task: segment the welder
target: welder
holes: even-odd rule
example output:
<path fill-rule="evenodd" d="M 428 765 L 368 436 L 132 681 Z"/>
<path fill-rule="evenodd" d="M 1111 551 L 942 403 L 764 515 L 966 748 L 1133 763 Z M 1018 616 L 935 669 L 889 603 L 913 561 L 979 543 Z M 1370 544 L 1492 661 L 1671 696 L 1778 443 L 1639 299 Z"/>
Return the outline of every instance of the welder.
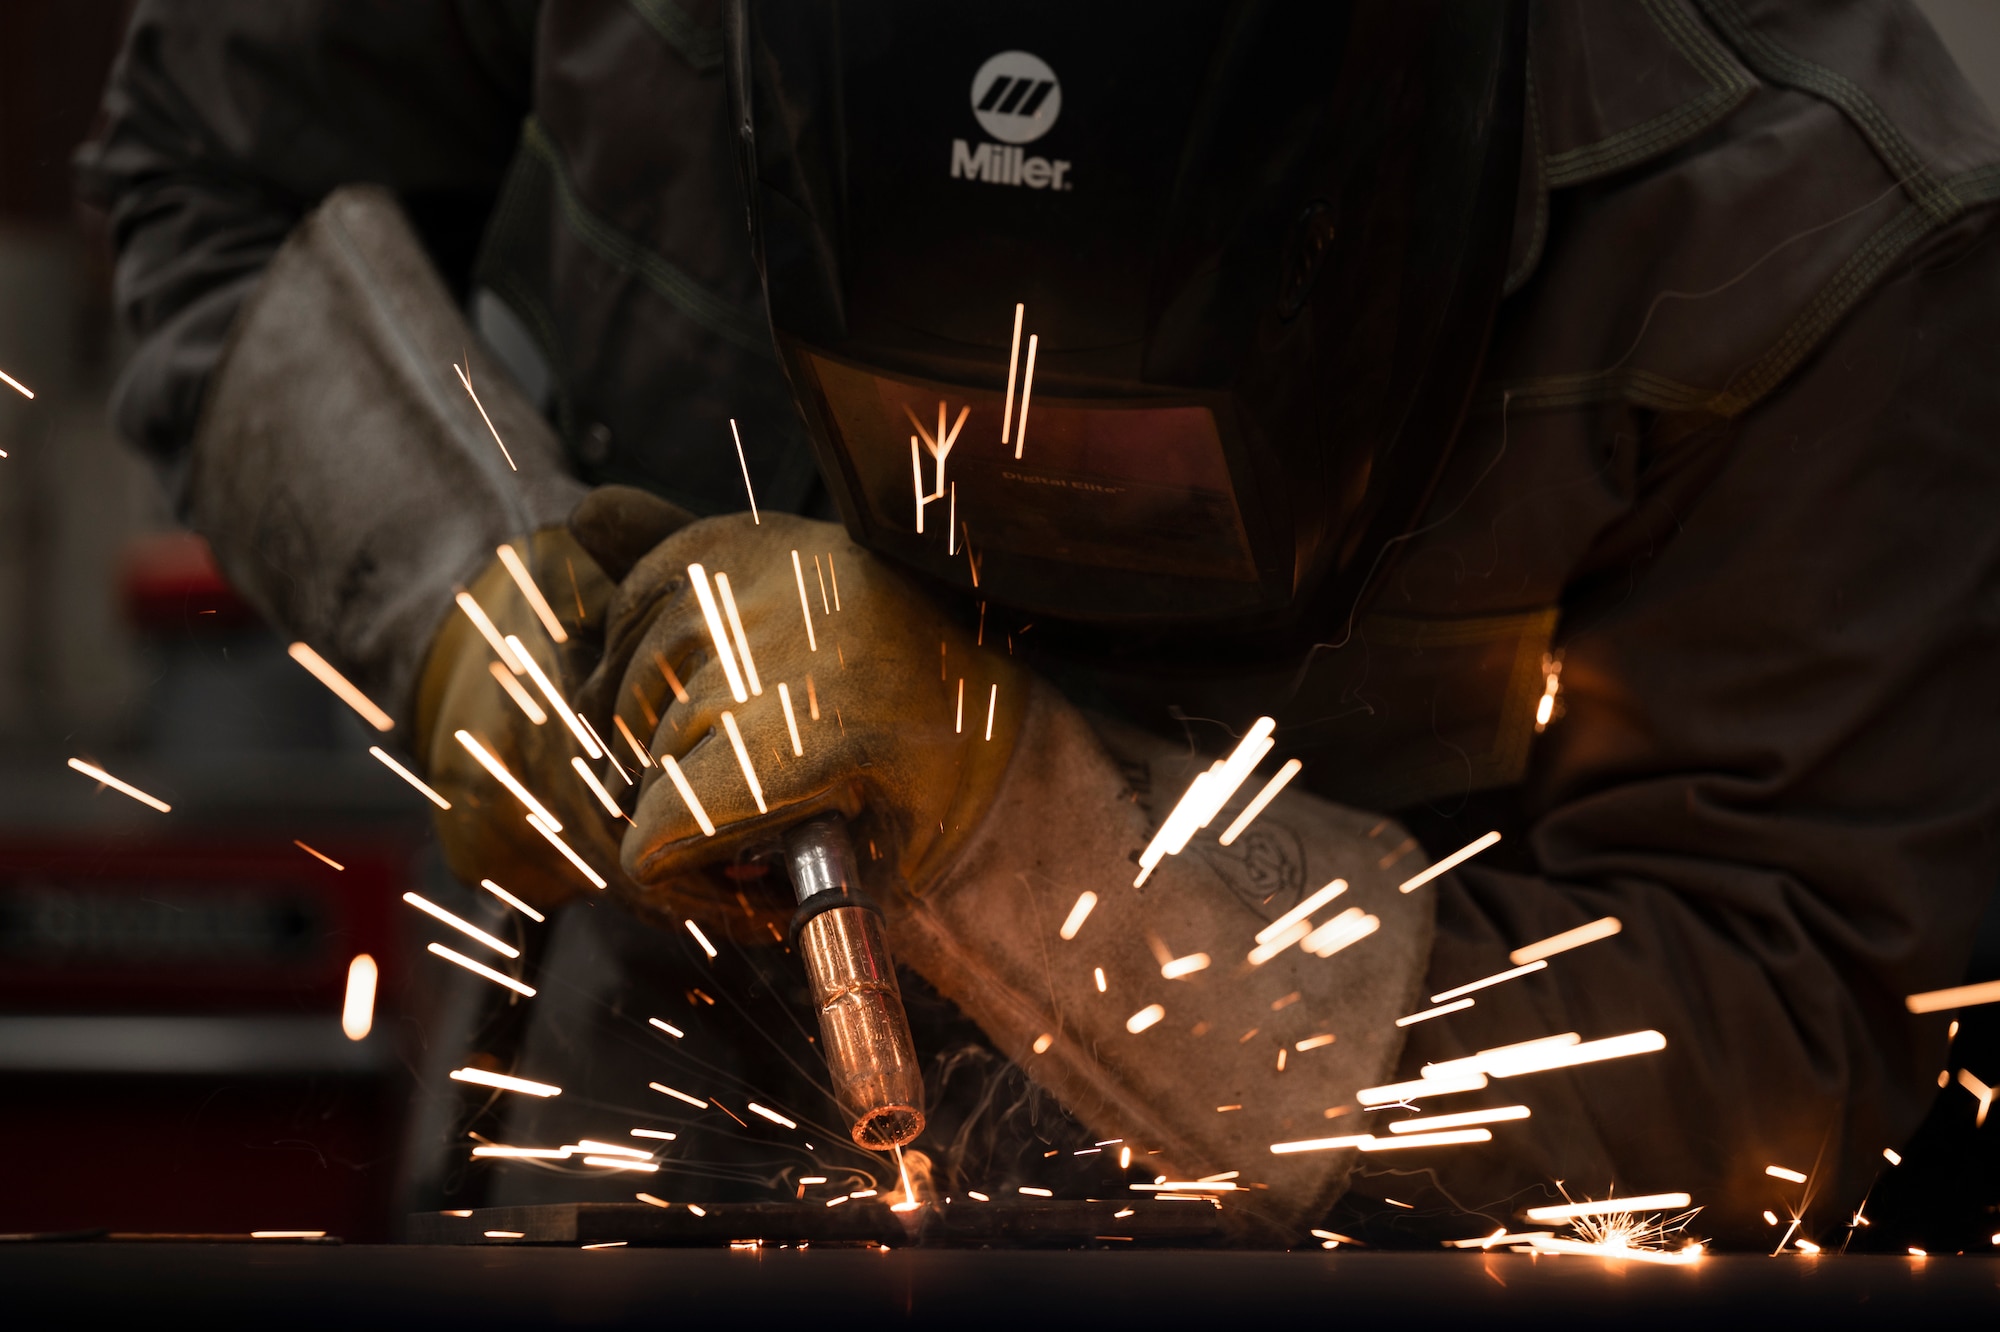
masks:
<path fill-rule="evenodd" d="M 775 950 L 794 903 L 758 874 L 773 838 L 828 812 L 851 822 L 858 876 L 896 958 L 1097 1137 L 1142 1144 L 1175 1170 L 1241 1178 L 1250 1210 L 1302 1225 L 1351 1192 L 1502 1222 L 1555 1194 L 1690 1192 L 1709 1236 L 1762 1241 L 1774 1162 L 1812 1175 L 1807 1232 L 1842 1221 L 1934 1095 L 1947 1015 L 1911 1016 L 1904 996 L 1957 983 L 2000 863 L 1992 681 L 2000 678 L 2000 386 L 1983 361 L 2000 339 L 2000 132 L 1909 5 L 1863 2 L 1805 10 L 1748 0 L 1506 4 L 851 5 L 141 0 L 80 173 L 113 220 L 119 301 L 137 339 L 114 408 L 241 592 L 395 714 L 399 738 L 454 807 L 438 824 L 450 867 L 562 912 L 524 1050 L 602 1068 L 569 995 L 641 987 L 682 920 Z M 1573 1032 L 1582 1038 L 1660 1032 L 1657 1052 L 1495 1083 L 1500 1099 L 1424 1098 L 1426 1115 L 1518 1100 L 1533 1111 L 1483 1142 L 1382 1156 L 1270 1144 L 1371 1131 L 1355 1093 L 1483 1049 Z M 1134 886 L 1136 860 L 1191 782 L 1268 714 L 1277 748 L 1218 819 Z M 530 723 L 461 589 L 536 659 L 611 753 L 587 761 L 631 821 L 602 814 L 568 727 Z M 1324 958 L 1294 947 L 1248 961 L 1257 933 L 1336 879 L 1373 934 Z M 592 889 L 456 737 L 464 731 L 525 780 L 609 888 Z M 1432 997 L 1507 971 L 1518 948 L 1606 917 L 1623 928 L 1431 1017 Z M 725 572 L 761 691 L 746 691 L 690 567 Z M 1216 834 L 1290 757 L 1300 773 L 1228 846 Z M 1501 843 L 1406 894 L 1396 888 L 1489 828 Z M 550 606 L 550 633 L 495 553 L 510 541 Z"/>

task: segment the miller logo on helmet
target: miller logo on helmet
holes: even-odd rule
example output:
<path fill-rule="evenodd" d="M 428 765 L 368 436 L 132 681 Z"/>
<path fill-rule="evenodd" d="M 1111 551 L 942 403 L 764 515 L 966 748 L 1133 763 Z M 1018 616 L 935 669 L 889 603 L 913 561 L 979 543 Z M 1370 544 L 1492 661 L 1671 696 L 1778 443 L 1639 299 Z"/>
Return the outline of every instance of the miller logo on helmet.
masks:
<path fill-rule="evenodd" d="M 1037 55 L 1013 49 L 991 56 L 976 71 L 971 84 L 969 104 L 982 129 L 998 143 L 980 143 L 975 149 L 962 139 L 953 140 L 951 177 L 1039 189 L 1069 190 L 1069 161 L 1027 156 L 1019 146 L 1039 139 L 1053 128 L 1063 107 L 1060 83 L 1053 69 Z"/>

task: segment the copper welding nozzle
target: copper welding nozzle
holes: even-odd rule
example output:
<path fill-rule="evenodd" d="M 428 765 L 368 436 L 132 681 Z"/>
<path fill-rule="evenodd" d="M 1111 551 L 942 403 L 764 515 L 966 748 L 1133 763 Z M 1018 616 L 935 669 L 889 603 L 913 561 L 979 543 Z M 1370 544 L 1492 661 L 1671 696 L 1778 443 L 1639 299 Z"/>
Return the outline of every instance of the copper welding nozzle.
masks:
<path fill-rule="evenodd" d="M 864 1148 L 886 1152 L 919 1136 L 925 1124 L 922 1078 L 878 910 L 860 893 L 852 849 L 843 819 L 829 814 L 798 826 L 786 836 L 786 859 L 800 906 L 794 927 L 819 1015 L 822 1047 L 838 1104 L 850 1120 L 852 1140 Z"/>

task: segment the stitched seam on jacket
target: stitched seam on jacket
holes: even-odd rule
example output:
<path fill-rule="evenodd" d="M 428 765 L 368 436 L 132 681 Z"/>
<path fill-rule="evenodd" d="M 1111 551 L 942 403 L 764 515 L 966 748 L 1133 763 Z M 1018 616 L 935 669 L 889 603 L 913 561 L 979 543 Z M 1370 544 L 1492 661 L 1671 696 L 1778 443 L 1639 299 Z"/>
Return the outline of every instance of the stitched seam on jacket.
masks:
<path fill-rule="evenodd" d="M 1540 97 L 1531 58 L 1525 69 L 1526 118 L 1529 140 L 1523 147 L 1524 154 L 1531 154 L 1535 168 L 1528 186 L 1535 196 L 1534 211 L 1527 246 L 1518 267 L 1508 272 L 1503 281 L 1503 298 L 1520 289 L 1538 268 L 1544 251 L 1550 211 L 1545 137 L 1541 119 Z"/>
<path fill-rule="evenodd" d="M 1480 412 L 1497 412 L 1504 396 L 1511 410 L 1551 410 L 1591 405 L 1614 399 L 1662 412 L 1702 412 L 1726 418 L 1740 415 L 1783 382 L 1872 288 L 1883 273 L 1915 243 L 1974 206 L 2000 200 L 2000 164 L 1952 176 L 1943 185 L 1961 204 L 1957 212 L 1942 221 L 1912 202 L 1869 236 L 1774 341 L 1739 377 L 1714 390 L 1696 387 L 1654 372 L 1637 369 L 1559 374 L 1488 387 L 1480 393 Z"/>
<path fill-rule="evenodd" d="M 1730 114 L 1757 86 L 1713 39 L 1670 0 L 1644 0 L 1647 16 L 1690 65 L 1711 85 L 1709 90 L 1646 121 L 1588 145 L 1575 148 L 1545 160 L 1549 188 L 1560 188 L 1613 172 L 1683 143 Z"/>
<path fill-rule="evenodd" d="M 736 346 L 769 357 L 773 353 L 762 315 L 744 310 L 712 292 L 672 262 L 635 241 L 593 211 L 576 192 L 545 129 L 536 118 L 530 117 L 523 131 L 522 145 L 547 167 L 564 220 L 576 236 L 616 268 L 636 276 L 697 324 Z"/>
<path fill-rule="evenodd" d="M 1975 204 L 2000 199 L 2000 164 L 1967 172 L 1940 182 L 1943 195 L 1959 202 L 1953 212 L 1940 219 L 1919 204 L 1908 205 L 1868 239 L 1784 331 L 1771 349 L 1748 369 L 1736 386 L 1726 386 L 1714 396 L 1712 410 L 1725 417 L 1739 414 L 1782 381 L 1873 286 L 1885 270 L 1918 241 Z"/>
<path fill-rule="evenodd" d="M 693 68 L 703 72 L 719 68 L 723 58 L 723 37 L 720 29 L 701 24 L 674 0 L 626 0 L 630 9 Z"/>
<path fill-rule="evenodd" d="M 1904 136 L 1865 90 L 1842 74 L 1791 52 L 1755 28 L 1732 0 L 1699 0 L 1712 19 L 1729 36 L 1741 56 L 1764 78 L 1819 96 L 1845 113 L 1919 205 L 1941 222 L 1957 213 L 1966 203 L 1953 194 L 1950 182 L 1940 182 Z"/>

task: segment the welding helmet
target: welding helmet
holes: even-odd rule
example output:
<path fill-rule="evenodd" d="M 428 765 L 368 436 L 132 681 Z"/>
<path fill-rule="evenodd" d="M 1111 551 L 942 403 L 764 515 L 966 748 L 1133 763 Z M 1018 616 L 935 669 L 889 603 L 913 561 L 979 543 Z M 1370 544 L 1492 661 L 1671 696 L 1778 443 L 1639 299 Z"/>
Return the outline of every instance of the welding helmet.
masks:
<path fill-rule="evenodd" d="M 739 0 L 729 15 L 728 70 L 755 245 L 779 353 L 843 520 L 861 543 L 937 582 L 1055 620 L 1109 626 L 1297 627 L 1360 585 L 1385 546 L 1420 513 L 1464 413 L 1502 288 L 1521 149 L 1526 6 L 1388 0 L 931 3 Z"/>

